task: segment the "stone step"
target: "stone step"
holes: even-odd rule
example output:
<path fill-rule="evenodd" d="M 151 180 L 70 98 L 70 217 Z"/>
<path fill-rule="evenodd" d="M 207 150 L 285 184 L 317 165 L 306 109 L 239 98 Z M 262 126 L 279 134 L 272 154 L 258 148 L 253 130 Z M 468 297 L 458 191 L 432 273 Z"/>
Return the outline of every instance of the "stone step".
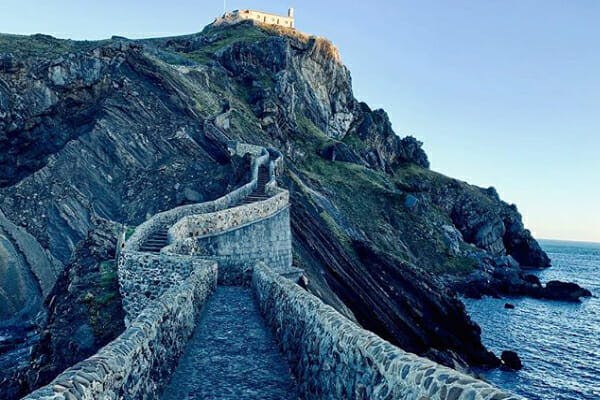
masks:
<path fill-rule="evenodd" d="M 168 241 L 164 240 L 148 240 L 144 242 L 143 241 L 143 245 L 156 246 L 166 246 L 168 243 Z"/>
<path fill-rule="evenodd" d="M 145 248 L 144 247 L 140 248 L 141 253 L 142 252 L 149 253 L 160 253 L 161 248 Z"/>

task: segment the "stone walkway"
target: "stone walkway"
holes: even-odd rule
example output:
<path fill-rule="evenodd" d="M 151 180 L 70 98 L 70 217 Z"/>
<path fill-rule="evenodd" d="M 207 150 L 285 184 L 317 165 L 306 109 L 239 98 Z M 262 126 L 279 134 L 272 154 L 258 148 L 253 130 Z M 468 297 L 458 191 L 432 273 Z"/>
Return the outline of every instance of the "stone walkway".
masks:
<path fill-rule="evenodd" d="M 250 288 L 219 286 L 206 304 L 195 332 L 189 343 L 163 395 L 161 400 L 216 399 L 298 399 L 296 386 L 290 374 L 288 365 L 281 354 L 272 334 L 264 322 Z"/>

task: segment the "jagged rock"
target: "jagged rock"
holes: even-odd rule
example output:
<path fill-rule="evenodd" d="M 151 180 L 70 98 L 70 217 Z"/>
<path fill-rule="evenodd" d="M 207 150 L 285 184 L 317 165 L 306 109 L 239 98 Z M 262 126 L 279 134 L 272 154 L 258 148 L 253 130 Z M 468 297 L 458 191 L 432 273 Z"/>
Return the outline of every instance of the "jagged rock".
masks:
<path fill-rule="evenodd" d="M 367 150 L 363 153 L 366 159 L 373 168 L 388 170 L 403 164 L 408 164 L 412 163 L 425 168 L 429 168 L 429 162 L 425 153 L 422 148 L 422 143 L 410 136 L 400 139 L 394 132 L 386 112 L 382 110 L 378 110 L 372 111 L 366 104 L 361 103 L 359 108 L 362 112 L 359 116 L 359 122 L 355 131 L 351 130 L 348 134 L 350 136 L 355 135 L 361 138 L 367 145 Z"/>
<path fill-rule="evenodd" d="M 358 164 L 365 164 L 360 158 L 350 147 L 345 144 L 341 142 L 337 142 L 323 148 L 320 153 L 322 157 L 330 161 L 337 161 L 348 162 Z"/>
<path fill-rule="evenodd" d="M 445 242 L 451 255 L 458 255 L 460 252 L 460 244 L 464 242 L 462 235 L 458 229 L 451 225 L 445 225 L 442 226 Z"/>
<path fill-rule="evenodd" d="M 520 359 L 517 353 L 513 351 L 507 351 L 502 351 L 501 358 L 504 366 L 511 370 L 518 370 L 522 369 L 522 364 Z"/>
<path fill-rule="evenodd" d="M 134 227 L 150 216 L 188 201 L 214 199 L 247 181 L 249 158 L 228 155 L 226 144 L 229 139 L 268 145 L 285 153 L 285 173 L 281 178 L 291 190 L 295 262 L 306 271 L 307 288 L 345 315 L 401 347 L 456 366 L 472 365 L 497 365 L 497 359 L 482 346 L 477 326 L 469 319 L 453 292 L 442 286 L 434 275 L 456 272 L 448 265 L 462 266 L 460 249 L 477 262 L 482 292 L 503 289 L 493 281 L 493 269 L 510 270 L 496 279 L 521 290 L 520 270 L 507 258 L 495 265 L 495 258 L 512 256 L 521 265 L 546 267 L 550 261 L 523 225 L 516 207 L 501 202 L 495 190 L 477 188 L 430 171 L 427 156 L 417 138 L 396 136 L 386 113 L 358 102 L 353 95 L 350 75 L 331 42 L 296 32 L 289 34 L 243 23 L 225 27 L 209 27 L 203 33 L 172 38 L 131 41 L 118 38 L 102 42 L 64 41 L 45 36 L 25 37 L 0 59 L 0 147 L 4 150 L 0 154 L 0 206 L 13 225 L 23 227 L 47 254 L 67 267 L 52 290 L 39 298 L 50 310 L 48 324 L 41 324 L 42 340 L 34 355 L 42 379 L 30 378 L 33 386 L 67 365 L 81 359 L 118 332 L 123 319 L 114 296 L 100 315 L 102 321 L 112 320 L 111 326 L 90 322 L 90 305 L 101 288 L 98 261 L 107 261 L 113 254 L 95 242 L 108 243 L 123 231 L 114 229 L 116 223 Z M 325 159 L 314 154 L 333 140 L 337 143 Z M 466 275 L 454 275 L 458 281 L 467 282 Z M 443 225 L 456 227 L 451 234 Z M 331 158 L 348 163 L 330 163 Z"/>
<path fill-rule="evenodd" d="M 576 283 L 556 281 L 548 281 L 543 290 L 543 297 L 548 299 L 569 301 L 574 302 L 578 302 L 581 297 L 591 297 L 592 293 L 588 290 L 583 288 Z"/>
<path fill-rule="evenodd" d="M 520 268 L 516 267 L 505 267 L 495 270 L 492 277 L 482 274 L 473 273 L 465 280 L 454 280 L 450 282 L 450 285 L 460 292 L 466 297 L 470 298 L 479 299 L 486 295 L 496 297 L 500 295 L 519 296 L 527 296 L 541 299 L 556 300 L 574 302 L 579 302 L 581 297 L 591 297 L 591 292 L 575 283 L 571 283 L 556 281 L 550 281 L 544 286 L 536 276 L 528 274 L 524 274 Z"/>
<path fill-rule="evenodd" d="M 25 373 L 30 389 L 47 383 L 58 373 L 77 362 L 87 358 L 120 334 L 124 330 L 123 313 L 116 272 L 116 264 L 114 259 L 118 234 L 118 226 L 111 222 L 99 219 L 93 219 L 94 228 L 89 231 L 85 240 L 77 245 L 73 259 L 59 279 L 46 305 L 49 309 L 49 320 L 39 342 L 32 352 L 32 367 Z"/>

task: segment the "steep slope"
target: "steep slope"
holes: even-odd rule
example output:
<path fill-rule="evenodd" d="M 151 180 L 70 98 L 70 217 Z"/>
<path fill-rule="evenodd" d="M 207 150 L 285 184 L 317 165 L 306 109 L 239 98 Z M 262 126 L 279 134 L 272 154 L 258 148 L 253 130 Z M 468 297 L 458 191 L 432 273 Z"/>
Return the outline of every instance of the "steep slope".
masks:
<path fill-rule="evenodd" d="M 428 170 L 429 162 L 419 140 L 395 135 L 385 111 L 373 110 L 353 97 L 350 74 L 331 42 L 294 31 L 243 24 L 207 27 L 201 34 L 137 41 L 116 38 L 102 42 L 69 42 L 42 36 L 24 37 L 0 36 L 0 204 L 8 222 L 27 232 L 45 252 L 58 281 L 54 286 L 22 266 L 20 276 L 53 288 L 38 292 L 37 311 L 49 310 L 49 316 L 41 322 L 42 339 L 33 353 L 33 369 L 16 390 L 25 390 L 47 382 L 58 370 L 87 356 L 117 333 L 123 321 L 110 262 L 120 226 L 135 226 L 154 213 L 185 203 L 207 200 L 227 192 L 245 177 L 236 176 L 234 165 L 248 160 L 230 159 L 223 146 L 227 138 L 276 147 L 285 155 L 286 171 L 282 184 L 291 190 L 295 265 L 306 270 L 305 287 L 352 319 L 406 349 L 455 367 L 497 365 L 499 360 L 482 346 L 478 329 L 448 284 L 461 289 L 469 281 L 486 282 L 507 270 L 519 282 L 525 282 L 522 266 L 547 267 L 550 261 L 523 225 L 517 209 L 502 202 L 493 189 L 480 189 Z M 17 265 L 13 250 L 1 252 L 3 263 Z M 14 248 L 15 238 L 6 237 Z"/>

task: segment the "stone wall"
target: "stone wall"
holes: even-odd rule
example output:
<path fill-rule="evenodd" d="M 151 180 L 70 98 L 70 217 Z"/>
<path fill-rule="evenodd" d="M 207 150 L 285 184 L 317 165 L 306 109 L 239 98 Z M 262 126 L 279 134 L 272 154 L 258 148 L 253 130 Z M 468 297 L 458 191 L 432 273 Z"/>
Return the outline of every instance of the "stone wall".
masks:
<path fill-rule="evenodd" d="M 288 206 L 289 200 L 289 193 L 286 191 L 280 191 L 279 193 L 265 200 L 226 209 L 210 213 L 198 214 L 185 217 L 180 220 L 169 229 L 169 238 L 171 242 L 182 240 L 192 237 L 196 238 L 223 233 L 271 216 Z"/>
<path fill-rule="evenodd" d="M 332 308 L 294 283 L 280 276 L 263 263 L 254 267 L 253 282 L 261 310 L 267 322 L 276 334 L 299 384 L 302 396 L 306 399 L 338 399 L 345 398 L 368 399 L 397 399 L 484 400 L 500 399 L 515 400 L 521 398 L 501 391 L 489 384 L 410 353 L 405 352 L 347 319 Z"/>
<path fill-rule="evenodd" d="M 268 165 L 270 158 L 268 151 L 261 147 L 261 155 L 252 159 L 252 178 L 248 183 L 213 201 L 177 207 L 160 213 L 155 214 L 152 218 L 138 226 L 130 238 L 124 243 L 123 252 L 139 250 L 142 244 L 153 232 L 166 226 L 170 226 L 174 224 L 185 216 L 213 212 L 226 209 L 238 203 L 252 192 L 257 187 L 258 173 L 259 167 L 263 165 Z M 246 151 L 246 147 L 240 146 L 239 151 Z M 242 155 L 246 153 L 236 153 Z M 237 151 L 236 147 L 233 151 Z"/>
<path fill-rule="evenodd" d="M 157 299 L 171 287 L 180 283 L 187 279 L 193 271 L 212 263 L 187 256 L 173 256 L 166 254 L 159 254 L 135 252 L 126 252 L 119 259 L 118 273 L 123 306 L 126 315 L 125 320 L 126 327 L 146 306 Z"/>
<path fill-rule="evenodd" d="M 217 262 L 219 266 L 219 283 L 229 285 L 250 284 L 254 265 L 258 262 L 267 262 L 276 272 L 290 271 L 292 263 L 292 249 L 289 207 L 286 206 L 275 214 L 259 220 L 254 221 L 250 224 L 227 232 L 179 241 L 165 249 L 173 254 L 188 254 Z"/>
<path fill-rule="evenodd" d="M 235 141 L 228 141 L 227 146 L 229 151 L 232 155 L 236 154 L 241 156 L 245 154 L 250 154 L 255 157 L 258 157 L 264 154 L 265 148 L 261 146 L 251 144 L 243 142 Z"/>
<path fill-rule="evenodd" d="M 116 399 L 125 399 L 130 400 L 159 398 L 161 391 L 194 329 L 197 317 L 206 299 L 215 287 L 217 278 L 217 268 L 215 262 L 195 269 L 183 283 L 174 286 L 141 312 L 128 328 L 116 339 L 103 348 L 98 353 L 68 369 L 46 386 L 39 389 L 27 396 L 25 400 Z"/>

